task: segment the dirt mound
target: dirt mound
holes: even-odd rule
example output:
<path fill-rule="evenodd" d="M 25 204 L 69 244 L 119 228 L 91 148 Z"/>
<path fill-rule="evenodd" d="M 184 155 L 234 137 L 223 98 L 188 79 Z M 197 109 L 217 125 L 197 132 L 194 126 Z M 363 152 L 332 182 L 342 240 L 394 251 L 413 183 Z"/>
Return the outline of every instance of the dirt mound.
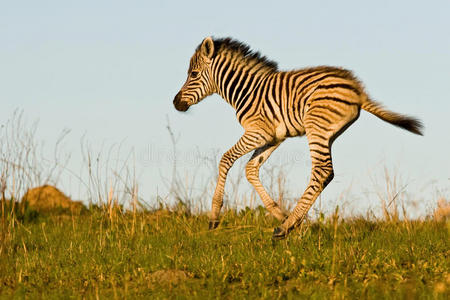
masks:
<path fill-rule="evenodd" d="M 58 189 L 56 187 L 48 185 L 44 185 L 36 188 L 29 189 L 23 197 L 21 202 L 29 204 L 27 205 L 39 212 L 51 212 L 59 209 L 66 210 L 77 214 L 81 212 L 85 207 L 81 202 L 77 201 L 73 201 Z"/>
<path fill-rule="evenodd" d="M 193 278 L 193 275 L 190 273 L 185 271 L 172 269 L 174 270 L 160 270 L 156 271 L 151 274 L 150 275 L 150 281 L 154 283 L 175 285 L 179 283 L 188 279 Z"/>

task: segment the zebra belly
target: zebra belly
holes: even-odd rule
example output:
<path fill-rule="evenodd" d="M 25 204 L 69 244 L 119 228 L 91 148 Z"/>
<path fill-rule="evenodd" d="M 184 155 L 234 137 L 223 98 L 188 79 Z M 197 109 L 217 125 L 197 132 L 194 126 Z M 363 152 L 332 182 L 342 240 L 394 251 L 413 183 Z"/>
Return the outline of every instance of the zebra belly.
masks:
<path fill-rule="evenodd" d="M 303 127 L 300 128 L 296 128 L 292 127 L 288 128 L 285 123 L 278 123 L 275 128 L 275 139 L 279 141 L 286 139 L 288 137 L 302 136 L 306 133 Z"/>

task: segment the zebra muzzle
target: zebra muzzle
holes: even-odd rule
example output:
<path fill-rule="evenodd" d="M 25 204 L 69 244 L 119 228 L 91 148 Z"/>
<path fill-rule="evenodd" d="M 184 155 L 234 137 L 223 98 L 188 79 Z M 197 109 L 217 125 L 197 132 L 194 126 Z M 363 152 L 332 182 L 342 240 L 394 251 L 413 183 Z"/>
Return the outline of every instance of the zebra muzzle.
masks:
<path fill-rule="evenodd" d="M 182 93 L 180 92 L 178 92 L 173 101 L 174 107 L 179 111 L 180 111 L 184 112 L 188 110 L 189 106 L 187 102 L 183 101 L 182 100 Z"/>

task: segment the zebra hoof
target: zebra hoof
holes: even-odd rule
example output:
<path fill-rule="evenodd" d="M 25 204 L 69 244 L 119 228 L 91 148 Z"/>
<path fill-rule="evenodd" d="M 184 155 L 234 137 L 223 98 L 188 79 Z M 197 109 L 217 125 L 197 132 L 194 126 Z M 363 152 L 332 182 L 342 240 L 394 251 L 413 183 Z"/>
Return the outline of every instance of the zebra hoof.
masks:
<path fill-rule="evenodd" d="M 217 220 L 213 220 L 215 221 L 210 221 L 209 224 L 209 230 L 213 230 L 217 228 L 219 224 L 219 221 Z"/>
<path fill-rule="evenodd" d="M 287 236 L 287 231 L 279 227 L 276 227 L 273 232 L 272 239 L 273 240 L 275 241 L 285 239 Z"/>

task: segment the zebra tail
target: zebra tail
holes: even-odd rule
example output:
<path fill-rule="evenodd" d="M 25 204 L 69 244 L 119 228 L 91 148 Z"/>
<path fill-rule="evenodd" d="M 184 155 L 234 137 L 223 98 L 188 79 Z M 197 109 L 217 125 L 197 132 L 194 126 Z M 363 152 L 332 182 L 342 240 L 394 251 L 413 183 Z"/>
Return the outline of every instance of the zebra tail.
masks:
<path fill-rule="evenodd" d="M 381 104 L 369 99 L 368 99 L 362 103 L 361 108 L 371 113 L 381 119 L 387 122 L 416 134 L 423 135 L 423 126 L 422 122 L 418 119 L 410 116 L 404 115 L 398 113 L 392 112 L 384 108 Z"/>

